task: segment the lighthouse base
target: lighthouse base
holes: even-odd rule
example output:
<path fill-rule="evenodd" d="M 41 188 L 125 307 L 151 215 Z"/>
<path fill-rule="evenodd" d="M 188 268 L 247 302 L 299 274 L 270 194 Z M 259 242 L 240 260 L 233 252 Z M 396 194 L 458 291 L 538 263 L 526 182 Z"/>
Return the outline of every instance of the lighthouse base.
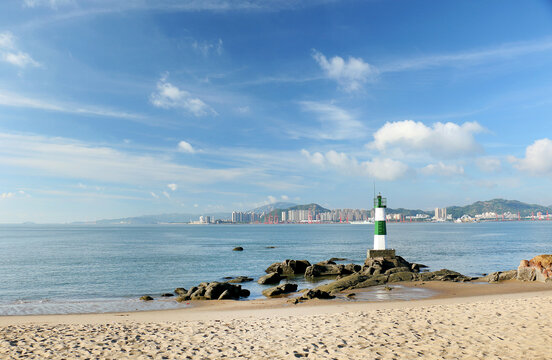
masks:
<path fill-rule="evenodd" d="M 367 258 L 395 258 L 395 249 L 391 249 L 377 250 L 369 249 L 367 253 Z"/>

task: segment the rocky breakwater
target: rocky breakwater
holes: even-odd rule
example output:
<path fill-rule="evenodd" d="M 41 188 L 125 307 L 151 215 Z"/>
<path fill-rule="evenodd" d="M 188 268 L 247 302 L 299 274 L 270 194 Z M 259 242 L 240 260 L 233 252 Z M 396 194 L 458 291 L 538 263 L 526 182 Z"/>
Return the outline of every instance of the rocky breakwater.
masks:
<path fill-rule="evenodd" d="M 326 294 L 334 294 L 346 290 L 363 288 L 390 283 L 406 281 L 448 281 L 461 282 L 474 280 L 473 278 L 463 275 L 457 272 L 446 269 L 430 272 L 421 272 L 421 270 L 427 266 L 415 263 L 411 263 L 399 256 L 391 256 L 393 257 L 367 258 L 364 264 L 359 270 L 354 272 L 350 275 L 344 276 L 331 283 L 320 286 L 314 289 L 320 291 L 322 296 L 326 296 Z"/>
<path fill-rule="evenodd" d="M 539 255 L 529 260 L 522 260 L 517 270 L 517 279 L 523 281 L 533 281 L 548 282 L 552 283 L 552 255 Z"/>

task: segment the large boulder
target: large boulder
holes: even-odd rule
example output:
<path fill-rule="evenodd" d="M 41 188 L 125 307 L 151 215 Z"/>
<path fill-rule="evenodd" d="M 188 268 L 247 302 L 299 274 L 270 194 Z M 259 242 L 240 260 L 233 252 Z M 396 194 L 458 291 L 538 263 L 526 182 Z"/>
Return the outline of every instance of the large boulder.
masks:
<path fill-rule="evenodd" d="M 517 270 L 517 279 L 523 281 L 533 281 L 548 282 L 552 282 L 552 255 L 539 255 L 530 260 L 522 260 Z"/>
<path fill-rule="evenodd" d="M 273 272 L 259 278 L 257 282 L 262 285 L 269 284 L 276 284 L 280 282 L 282 278 L 279 273 L 275 272 Z"/>
<path fill-rule="evenodd" d="M 249 291 L 245 289 L 242 289 L 240 285 L 236 285 L 225 282 L 213 282 L 209 283 L 202 283 L 197 286 L 190 288 L 185 294 L 181 294 L 176 300 L 179 302 L 190 300 L 213 300 L 232 299 L 236 300 L 240 298 L 249 296 Z"/>
<path fill-rule="evenodd" d="M 419 272 L 419 266 L 414 266 L 410 263 L 400 256 L 395 256 L 393 257 L 367 258 L 362 268 L 362 272 L 367 275 L 377 275 L 386 273 L 388 270 L 396 268 L 407 268 L 407 271 Z"/>
<path fill-rule="evenodd" d="M 262 294 L 267 297 L 273 297 L 289 293 L 294 292 L 297 290 L 298 286 L 297 284 L 285 283 L 278 286 L 263 290 Z"/>
<path fill-rule="evenodd" d="M 498 271 L 477 279 L 479 281 L 486 281 L 490 283 L 497 283 L 501 281 L 516 279 L 517 277 L 517 270 L 510 270 L 508 271 L 503 271 L 505 272 Z"/>
<path fill-rule="evenodd" d="M 267 273 L 271 273 L 275 272 L 281 275 L 289 275 L 304 274 L 306 269 L 311 265 L 309 261 L 305 260 L 293 260 L 287 259 L 282 262 L 272 264 L 264 271 Z"/>

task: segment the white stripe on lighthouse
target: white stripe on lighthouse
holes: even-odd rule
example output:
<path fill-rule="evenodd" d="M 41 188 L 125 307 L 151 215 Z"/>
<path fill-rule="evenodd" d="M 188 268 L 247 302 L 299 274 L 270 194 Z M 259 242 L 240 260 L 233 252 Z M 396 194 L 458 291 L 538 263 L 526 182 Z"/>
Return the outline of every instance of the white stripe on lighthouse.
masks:
<path fill-rule="evenodd" d="M 386 235 L 374 235 L 374 250 L 384 250 L 386 249 L 385 245 Z"/>
<path fill-rule="evenodd" d="M 385 208 L 375 208 L 375 212 L 374 221 L 385 221 Z"/>

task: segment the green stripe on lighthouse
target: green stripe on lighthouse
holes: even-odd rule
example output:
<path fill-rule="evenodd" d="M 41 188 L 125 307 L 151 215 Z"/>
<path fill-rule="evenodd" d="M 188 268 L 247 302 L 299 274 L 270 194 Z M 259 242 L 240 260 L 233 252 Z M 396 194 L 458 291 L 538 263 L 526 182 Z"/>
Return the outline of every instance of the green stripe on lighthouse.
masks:
<path fill-rule="evenodd" d="M 375 235 L 386 235 L 386 222 L 384 221 L 375 221 Z"/>

